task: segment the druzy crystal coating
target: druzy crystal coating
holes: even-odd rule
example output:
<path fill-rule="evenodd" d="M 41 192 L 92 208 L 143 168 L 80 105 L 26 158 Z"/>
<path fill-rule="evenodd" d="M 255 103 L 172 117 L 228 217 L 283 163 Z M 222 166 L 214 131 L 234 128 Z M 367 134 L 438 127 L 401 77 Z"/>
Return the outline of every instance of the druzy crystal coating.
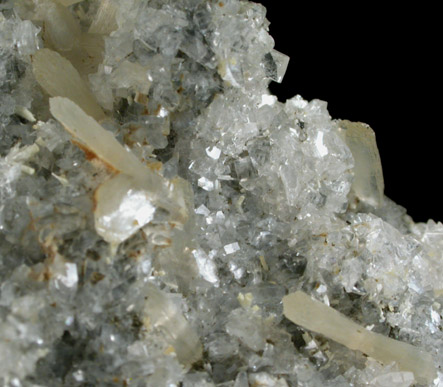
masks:
<path fill-rule="evenodd" d="M 274 49 L 264 6 L 243 0 L 5 0 L 0 3 L 0 383 L 9 386 L 181 386 L 185 387 L 312 386 L 383 386 L 442 385 L 443 225 L 436 222 L 414 223 L 405 210 L 385 196 L 381 163 L 372 129 L 363 123 L 331 119 L 325 102 L 295 96 L 282 104 L 267 90 L 270 82 L 282 82 L 290 58 Z"/>

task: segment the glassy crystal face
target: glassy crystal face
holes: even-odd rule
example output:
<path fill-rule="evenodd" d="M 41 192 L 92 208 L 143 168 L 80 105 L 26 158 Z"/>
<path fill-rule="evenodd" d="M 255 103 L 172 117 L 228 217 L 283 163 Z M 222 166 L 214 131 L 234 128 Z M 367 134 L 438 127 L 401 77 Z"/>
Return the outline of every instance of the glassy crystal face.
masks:
<path fill-rule="evenodd" d="M 384 196 L 383 176 L 374 134 L 368 125 L 330 118 L 325 102 L 294 97 L 281 104 L 268 90 L 269 82 L 282 82 L 290 58 L 274 49 L 264 6 L 247 1 L 165 0 L 4 0 L 0 5 L 0 383 L 10 386 L 259 386 L 385 386 L 442 385 L 442 366 L 443 224 L 434 222 L 414 223 L 405 210 Z"/>

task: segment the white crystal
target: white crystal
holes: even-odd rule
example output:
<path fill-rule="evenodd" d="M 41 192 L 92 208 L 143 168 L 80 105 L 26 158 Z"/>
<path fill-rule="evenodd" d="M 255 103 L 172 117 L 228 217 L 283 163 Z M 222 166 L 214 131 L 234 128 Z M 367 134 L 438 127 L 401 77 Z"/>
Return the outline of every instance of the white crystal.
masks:
<path fill-rule="evenodd" d="M 203 204 L 201 204 L 195 211 L 196 214 L 201 215 L 208 216 L 210 214 L 210 210 Z"/>
<path fill-rule="evenodd" d="M 253 309 L 234 309 L 230 314 L 226 325 L 226 329 L 229 334 L 238 338 L 243 343 L 251 349 L 255 351 L 263 350 L 265 346 L 265 340 L 266 338 L 263 323 L 258 312 Z"/>
<path fill-rule="evenodd" d="M 215 160 L 218 160 L 221 154 L 221 150 L 215 146 L 211 148 L 210 147 L 206 148 L 206 152 L 208 156 Z"/>
<path fill-rule="evenodd" d="M 198 181 L 198 183 L 199 187 L 200 187 L 206 191 L 210 191 L 214 190 L 215 186 L 215 185 L 214 181 L 212 181 L 204 177 L 201 177 Z"/>
<path fill-rule="evenodd" d="M 324 133 L 320 131 L 319 131 L 315 139 L 315 144 L 318 154 L 319 157 L 322 157 L 328 154 L 328 148 L 324 145 L 323 141 Z"/>
<path fill-rule="evenodd" d="M 117 29 L 118 27 L 116 20 L 117 7 L 113 0 L 102 0 L 96 13 L 89 29 L 89 33 L 98 34 L 108 34 Z M 75 1 L 71 0 L 69 1 Z"/>
<path fill-rule="evenodd" d="M 259 107 L 266 106 L 264 105 L 273 106 L 277 101 L 277 97 L 273 95 L 267 94 L 263 94 L 261 97 L 261 102 L 259 105 Z"/>
<path fill-rule="evenodd" d="M 281 377 L 281 379 L 263 372 L 255 374 L 251 374 L 249 377 L 249 381 L 251 385 L 256 386 L 254 385 L 261 386 L 285 387 L 289 387 L 285 379 Z"/>
<path fill-rule="evenodd" d="M 381 375 L 374 378 L 371 383 L 375 386 L 380 387 L 408 387 L 414 384 L 415 381 L 413 372 L 392 372 L 392 373 Z"/>
<path fill-rule="evenodd" d="M 57 120 L 61 122 L 67 131 L 77 138 L 98 157 L 103 161 L 112 167 L 131 176 L 149 176 L 154 178 L 154 174 L 142 165 L 131 152 L 129 152 L 117 141 L 111 133 L 107 131 L 95 121 L 92 117 L 87 115 L 82 109 L 69 99 L 60 97 L 50 98 L 50 104 L 51 112 Z M 159 176 L 157 180 L 161 180 Z"/>
<path fill-rule="evenodd" d="M 224 246 L 224 251 L 225 249 L 226 254 L 232 254 L 240 250 L 240 247 L 238 243 L 236 242 L 229 244 Z"/>
<path fill-rule="evenodd" d="M 357 197 L 362 200 L 367 202 L 372 205 L 377 207 L 381 205 L 383 201 L 384 189 L 384 183 L 380 157 L 376 143 L 374 131 L 368 125 L 361 123 L 354 123 L 343 119 L 339 124 L 344 135 L 345 140 L 351 151 L 355 160 L 354 175 L 354 181 L 352 187 Z"/>
<path fill-rule="evenodd" d="M 264 6 L 250 1 L 88 0 L 5 0 L 0 8 L 0 385 L 112 385 L 248 387 L 254 385 L 281 386 L 401 386 L 442 384 L 442 358 L 443 224 L 435 222 L 414 223 L 406 211 L 383 195 L 383 174 L 373 132 L 366 124 L 331 119 L 325 102 L 296 96 L 282 103 L 268 91 L 270 82 L 281 82 L 290 58 L 274 49 Z M 323 302 L 304 296 L 295 302 L 295 314 L 289 294 L 300 288 Z M 285 315 L 302 325 L 292 327 Z M 302 42 L 295 34 L 294 45 Z"/>
<path fill-rule="evenodd" d="M 82 370 L 78 370 L 73 373 L 73 375 L 74 379 L 78 382 L 83 382 L 84 380 L 84 372 Z"/>
<path fill-rule="evenodd" d="M 146 322 L 148 329 L 157 329 L 164 333 L 166 339 L 173 347 L 173 349 L 181 363 L 185 366 L 188 367 L 201 358 L 202 354 L 201 344 L 197 335 L 181 312 L 179 306 L 174 302 L 173 297 L 152 287 L 151 286 L 144 306 L 145 313 L 149 318 Z"/>
<path fill-rule="evenodd" d="M 413 372 L 417 381 L 421 383 L 431 383 L 436 376 L 436 372 L 432 357 L 427 353 L 411 345 L 385 337 L 377 333 L 371 332 L 360 326 L 333 309 L 318 301 L 313 299 L 300 290 L 283 298 L 284 313 L 287 318 L 305 328 L 321 334 L 352 349 L 360 351 L 386 364 L 396 362 L 402 370 Z"/>
<path fill-rule="evenodd" d="M 274 61 L 276 65 L 276 76 L 274 80 L 279 83 L 281 83 L 286 72 L 289 62 L 290 58 L 286 55 L 274 49 L 273 49 L 271 54 Z"/>
<path fill-rule="evenodd" d="M 109 243 L 119 244 L 131 236 L 142 227 L 151 221 L 154 216 L 155 210 L 149 190 L 132 177 L 124 174 L 118 174 L 101 185 L 95 193 L 96 207 L 94 213 L 96 231 Z"/>
<path fill-rule="evenodd" d="M 76 103 L 84 112 L 97 120 L 104 119 L 104 114 L 87 85 L 76 70 L 69 61 L 56 52 L 45 48 L 36 52 L 33 58 L 33 71 L 37 80 L 46 92 L 53 97 L 65 97 Z"/>
<path fill-rule="evenodd" d="M 78 280 L 77 265 L 72 263 L 66 263 L 65 268 L 66 266 L 66 274 L 63 276 L 59 276 L 60 279 L 66 287 L 72 287 L 76 285 L 77 285 Z"/>
<path fill-rule="evenodd" d="M 217 267 L 214 261 L 203 251 L 203 250 L 199 249 L 192 252 L 196 260 L 199 270 L 200 274 L 204 279 L 213 284 L 218 284 L 219 281 L 217 273 Z"/>

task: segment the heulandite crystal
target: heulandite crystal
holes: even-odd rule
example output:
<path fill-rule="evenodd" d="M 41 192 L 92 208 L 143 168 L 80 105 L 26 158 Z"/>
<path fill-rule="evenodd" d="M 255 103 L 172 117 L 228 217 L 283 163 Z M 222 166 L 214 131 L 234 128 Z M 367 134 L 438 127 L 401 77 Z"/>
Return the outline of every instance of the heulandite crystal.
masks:
<path fill-rule="evenodd" d="M 323 101 L 307 101 L 298 95 L 282 104 L 267 91 L 270 81 L 282 82 L 289 58 L 274 49 L 263 6 L 247 1 L 179 0 L 5 0 L 0 9 L 0 382 L 10 386 L 115 385 L 154 386 L 334 386 L 365 385 L 382 386 L 441 385 L 442 329 L 443 224 L 434 222 L 414 223 L 402 208 L 385 197 L 381 163 L 372 129 L 365 124 L 331 119 Z"/>

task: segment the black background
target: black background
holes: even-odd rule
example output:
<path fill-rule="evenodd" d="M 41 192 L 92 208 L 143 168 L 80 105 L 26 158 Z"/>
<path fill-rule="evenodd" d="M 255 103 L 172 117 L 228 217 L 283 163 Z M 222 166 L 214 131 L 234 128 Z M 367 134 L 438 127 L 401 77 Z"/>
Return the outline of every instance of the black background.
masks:
<path fill-rule="evenodd" d="M 275 48 L 292 58 L 282 84 L 271 83 L 270 89 L 282 102 L 298 94 L 308 100 L 318 98 L 328 102 L 328 109 L 332 117 L 364 122 L 370 125 L 376 133 L 384 174 L 386 195 L 406 208 L 415 221 L 443 220 L 443 211 L 440 179 L 443 153 L 441 139 L 441 108 L 439 95 L 442 84 L 440 75 L 441 61 L 437 59 L 441 45 L 436 9 L 407 7 L 403 2 L 401 8 L 393 11 L 364 2 L 358 2 L 358 7 L 325 6 L 315 2 L 302 3 L 285 0 L 258 1 L 267 7 L 267 19 L 271 22 L 270 32 L 275 40 Z"/>

